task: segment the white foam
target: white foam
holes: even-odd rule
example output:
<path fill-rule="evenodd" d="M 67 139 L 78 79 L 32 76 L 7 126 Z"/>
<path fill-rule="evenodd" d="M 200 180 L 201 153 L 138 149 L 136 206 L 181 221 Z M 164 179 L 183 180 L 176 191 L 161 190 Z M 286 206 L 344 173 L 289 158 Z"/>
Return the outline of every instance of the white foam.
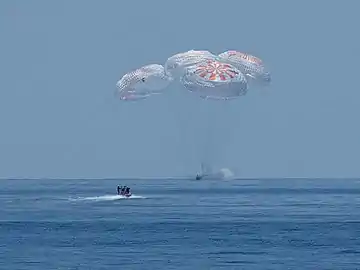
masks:
<path fill-rule="evenodd" d="M 119 200 L 136 199 L 143 199 L 147 198 L 142 196 L 136 195 L 132 195 L 131 197 L 127 197 L 119 195 L 104 195 L 102 196 L 84 197 L 77 198 L 73 199 L 69 199 L 72 201 L 112 201 Z"/>
<path fill-rule="evenodd" d="M 230 179 L 234 177 L 234 173 L 229 169 L 227 168 L 223 168 L 219 171 L 222 173 L 224 179 Z"/>

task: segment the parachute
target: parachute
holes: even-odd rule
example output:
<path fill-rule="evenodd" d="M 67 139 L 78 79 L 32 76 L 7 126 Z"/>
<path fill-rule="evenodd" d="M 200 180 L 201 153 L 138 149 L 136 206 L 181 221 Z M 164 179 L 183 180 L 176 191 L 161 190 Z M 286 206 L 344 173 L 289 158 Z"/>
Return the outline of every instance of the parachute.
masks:
<path fill-rule="evenodd" d="M 222 61 L 231 64 L 237 68 L 250 80 L 255 83 L 266 84 L 270 83 L 271 79 L 271 75 L 266 69 L 262 60 L 252 55 L 246 53 L 230 50 L 231 51 L 226 51 L 218 55 L 220 61 Z"/>
<path fill-rule="evenodd" d="M 163 66 L 159 64 L 150 64 L 129 72 L 122 77 L 116 84 L 118 97 L 123 101 L 137 101 L 146 99 L 152 95 L 163 94 L 173 82 L 190 93 L 189 98 L 197 96 L 204 102 L 197 103 L 195 107 L 191 108 L 190 104 L 182 104 L 178 102 L 169 107 L 167 113 L 172 112 L 183 116 L 185 110 L 193 121 L 185 121 L 184 125 L 189 125 L 198 117 L 200 118 L 195 130 L 191 129 L 190 134 L 195 134 L 194 138 L 197 149 L 190 148 L 188 149 L 198 151 L 202 162 L 213 163 L 212 158 L 220 158 L 219 151 L 226 148 L 221 143 L 229 144 L 230 140 L 229 136 L 233 136 L 234 132 L 230 130 L 233 125 L 232 121 L 222 121 L 227 117 L 236 113 L 227 110 L 238 108 L 236 103 L 233 107 L 227 102 L 220 101 L 234 100 L 245 95 L 252 86 L 261 85 L 268 85 L 271 81 L 271 75 L 260 58 L 252 55 L 232 50 L 226 51 L 217 55 L 205 50 L 191 50 L 179 53 L 167 58 Z M 183 127 L 181 123 L 184 117 L 179 117 L 178 124 L 181 138 L 187 133 L 186 129 L 191 127 Z M 220 134 L 227 138 L 215 139 Z M 212 102 L 208 100 L 216 100 L 221 102 Z"/>
<path fill-rule="evenodd" d="M 166 74 L 174 78 L 179 78 L 185 74 L 187 66 L 188 67 L 190 67 L 204 61 L 208 60 L 212 60 L 216 59 L 217 56 L 208 51 L 202 50 L 189 50 L 189 51 L 181 53 L 176 54 L 168 58 L 165 64 L 165 70 Z"/>
<path fill-rule="evenodd" d="M 150 64 L 137 69 L 130 72 L 126 74 L 116 83 L 117 89 L 117 94 L 120 100 L 129 101 L 134 101 L 144 99 L 152 95 L 161 93 L 169 86 L 173 79 L 165 74 L 164 66 L 157 64 Z"/>
<path fill-rule="evenodd" d="M 247 93 L 247 82 L 245 77 L 238 69 L 231 65 L 214 60 L 209 60 L 190 67 L 186 69 L 186 73 L 181 77 L 180 81 L 185 88 L 191 92 L 196 93 L 201 97 L 207 99 L 232 99 Z"/>
<path fill-rule="evenodd" d="M 261 59 L 252 55 L 232 50 L 226 51 L 217 55 L 205 50 L 190 50 L 185 52 L 175 54 L 167 59 L 164 66 L 157 64 L 150 64 L 125 74 L 116 84 L 118 89 L 117 93 L 120 100 L 129 101 L 133 101 L 145 99 L 151 95 L 163 93 L 174 80 L 178 80 L 183 87 L 191 92 L 196 93 L 203 99 L 219 99 L 223 100 L 232 99 L 246 94 L 250 85 L 268 85 L 271 81 L 271 76 L 265 67 Z"/>
<path fill-rule="evenodd" d="M 248 89 L 247 79 L 243 73 L 233 65 L 213 59 L 209 59 L 198 63 L 185 68 L 185 73 L 180 79 L 181 85 L 190 92 L 198 96 L 204 100 L 210 100 L 225 101 L 235 99 L 246 94 Z M 229 131 L 221 134 L 227 138 L 223 140 L 217 140 L 216 138 L 222 125 L 224 125 L 223 117 L 227 116 L 223 114 L 230 108 L 226 102 L 217 102 L 213 104 L 206 102 L 198 107 L 195 114 L 201 118 L 198 124 L 199 131 L 197 131 L 201 139 L 196 144 L 198 149 L 201 161 L 209 163 L 215 163 L 215 159 L 221 159 L 220 149 L 224 149 L 223 144 L 229 142 L 233 132 Z"/>

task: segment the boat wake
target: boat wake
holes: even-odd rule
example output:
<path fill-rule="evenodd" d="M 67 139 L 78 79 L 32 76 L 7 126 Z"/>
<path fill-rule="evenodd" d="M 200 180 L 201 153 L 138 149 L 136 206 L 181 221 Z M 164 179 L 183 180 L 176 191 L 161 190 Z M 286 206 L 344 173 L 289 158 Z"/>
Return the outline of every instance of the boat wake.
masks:
<path fill-rule="evenodd" d="M 75 198 L 68 199 L 71 201 L 113 201 L 120 200 L 137 199 L 145 199 L 147 198 L 142 196 L 136 195 L 132 195 L 131 197 L 127 197 L 120 195 L 104 195 L 102 196 L 83 197 Z"/>

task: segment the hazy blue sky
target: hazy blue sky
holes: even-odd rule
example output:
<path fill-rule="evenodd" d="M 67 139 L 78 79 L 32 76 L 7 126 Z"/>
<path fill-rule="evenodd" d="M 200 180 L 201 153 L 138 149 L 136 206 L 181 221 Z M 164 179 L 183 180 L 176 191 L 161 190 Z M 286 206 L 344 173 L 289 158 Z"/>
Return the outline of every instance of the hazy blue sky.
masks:
<path fill-rule="evenodd" d="M 215 166 L 232 168 L 241 177 L 327 177 L 360 177 L 360 111 L 359 64 L 360 1 L 265 1 L 160 0 L 124 1 L 92 1 L 0 0 L 0 73 L 0 177 L 109 177 L 190 175 L 198 170 L 206 145 L 213 144 L 209 151 Z M 114 98 L 115 83 L 125 72 L 149 63 L 163 63 L 170 55 L 191 49 L 206 49 L 216 53 L 231 49 L 249 52 L 262 58 L 271 70 L 273 81 L 271 87 L 264 90 L 256 89 L 232 103 L 212 104 L 205 103 L 176 85 L 167 94 L 136 103 L 122 103 Z"/>

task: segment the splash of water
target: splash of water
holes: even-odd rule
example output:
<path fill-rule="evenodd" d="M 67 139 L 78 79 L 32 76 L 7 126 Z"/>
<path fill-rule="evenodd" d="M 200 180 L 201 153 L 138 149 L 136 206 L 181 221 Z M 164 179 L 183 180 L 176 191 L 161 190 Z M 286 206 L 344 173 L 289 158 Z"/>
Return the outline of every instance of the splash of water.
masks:
<path fill-rule="evenodd" d="M 234 173 L 228 168 L 223 168 L 221 169 L 220 170 L 221 174 L 223 175 L 223 179 L 230 179 L 234 177 Z"/>
<path fill-rule="evenodd" d="M 127 197 L 118 195 L 104 195 L 102 196 L 83 197 L 72 199 L 69 200 L 74 201 L 111 201 L 127 199 L 144 199 L 147 198 L 142 196 L 136 195 L 132 195 L 131 197 Z"/>

